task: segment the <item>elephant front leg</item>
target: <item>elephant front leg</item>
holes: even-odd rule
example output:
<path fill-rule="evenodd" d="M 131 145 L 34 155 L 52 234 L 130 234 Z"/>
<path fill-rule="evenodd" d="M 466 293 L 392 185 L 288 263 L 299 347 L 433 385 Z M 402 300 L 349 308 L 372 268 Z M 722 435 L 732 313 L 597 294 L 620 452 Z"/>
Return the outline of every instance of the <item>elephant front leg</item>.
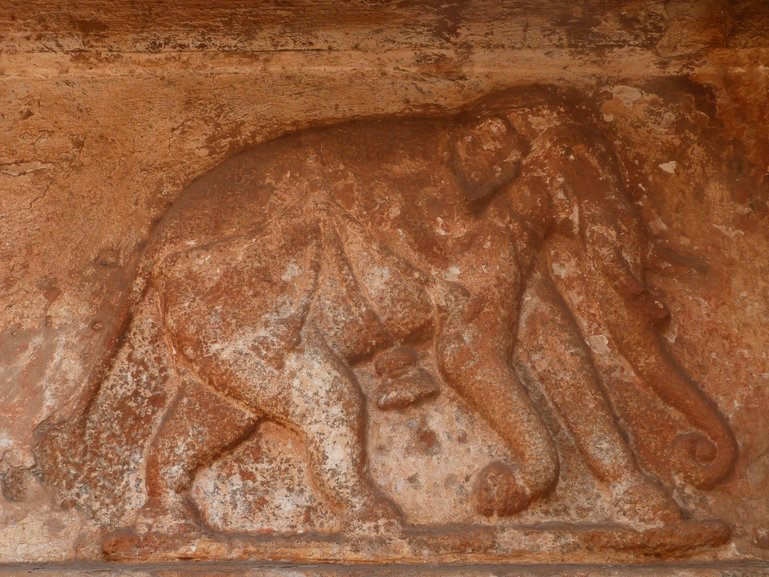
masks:
<path fill-rule="evenodd" d="M 509 361 L 512 351 L 515 325 L 510 309 L 500 310 L 470 300 L 468 305 L 455 307 L 445 315 L 437 341 L 437 356 L 440 369 L 445 380 L 464 400 L 484 418 L 518 458 L 519 464 L 516 469 L 506 464 L 494 462 L 481 472 L 476 488 L 477 508 L 482 515 L 511 515 L 526 508 L 531 502 L 548 494 L 556 485 L 559 472 L 558 454 L 550 433 L 526 391 L 514 372 Z"/>

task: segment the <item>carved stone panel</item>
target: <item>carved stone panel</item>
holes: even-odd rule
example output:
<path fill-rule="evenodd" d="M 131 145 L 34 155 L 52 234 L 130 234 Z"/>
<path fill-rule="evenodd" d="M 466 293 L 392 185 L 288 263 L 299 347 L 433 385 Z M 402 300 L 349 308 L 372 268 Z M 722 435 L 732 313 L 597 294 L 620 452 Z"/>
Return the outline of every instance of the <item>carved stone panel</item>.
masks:
<path fill-rule="evenodd" d="M 92 209 L 102 220 L 91 229 L 71 230 L 70 269 L 51 263 L 34 285 L 47 303 L 42 316 L 22 311 L 35 267 L 33 245 L 8 237 L 7 244 L 30 252 L 10 260 L 0 353 L 8 379 L 0 421 L 0 539 L 0 561 L 225 562 L 468 564 L 511 563 L 693 563 L 717 572 L 718 563 L 755 563 L 759 571 L 769 548 L 767 401 L 767 190 L 768 144 L 735 119 L 738 106 L 701 82 L 679 77 L 626 84 L 606 79 L 601 87 L 550 78 L 503 83 L 439 105 L 427 98 L 418 106 L 297 118 L 194 160 L 162 151 L 147 171 L 179 179 L 134 202 L 156 199 L 150 208 Z M 21 159 L 2 165 L 5 176 L 29 179 L 54 167 Z M 112 177 L 135 190 L 148 188 L 141 171 L 121 160 Z M 658 53 L 673 58 L 687 54 L 689 43 L 659 38 Z M 14 210 L 5 216 L 20 231 L 37 229 Z M 94 154 L 84 141 L 71 141 L 69 148 Z M 89 222 L 53 214 L 50 223 Z M 78 198 L 70 205 L 85 214 L 89 202 Z M 161 146 L 164 132 L 155 129 L 150 146 Z M 50 244 L 39 254 L 51 261 L 56 249 Z M 79 257 L 75 237 L 86 239 Z"/>

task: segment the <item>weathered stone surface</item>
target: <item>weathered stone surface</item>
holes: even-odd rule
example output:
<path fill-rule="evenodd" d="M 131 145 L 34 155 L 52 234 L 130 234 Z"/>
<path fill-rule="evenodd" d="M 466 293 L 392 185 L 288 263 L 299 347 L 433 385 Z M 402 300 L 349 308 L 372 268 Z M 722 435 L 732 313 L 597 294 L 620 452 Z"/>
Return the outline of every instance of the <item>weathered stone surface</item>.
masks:
<path fill-rule="evenodd" d="M 752 562 L 721 564 L 672 563 L 637 566 L 530 564 L 428 566 L 422 565 L 320 565 L 300 566 L 277 563 L 239 562 L 183 562 L 161 563 L 122 564 L 118 567 L 114 564 L 91 562 L 83 563 L 38 565 L 32 564 L 0 567 L 0 575 L 33 575 L 45 577 L 71 576 L 134 577 L 226 577 L 235 576 L 258 577 L 330 577 L 335 576 L 366 577 L 371 575 L 385 577 L 445 577 L 547 577 L 755 577 L 764 577 L 768 573 L 760 564 Z"/>
<path fill-rule="evenodd" d="M 49 571 L 103 571 L 91 562 L 108 559 L 126 564 L 115 574 L 168 574 L 173 560 L 279 560 L 297 563 L 539 563 L 528 568 L 472 568 L 476 574 L 573 574 L 556 563 L 665 563 L 669 575 L 764 574 L 769 551 L 769 331 L 769 126 L 766 7 L 764 2 L 623 2 L 608 8 L 587 3 L 379 3 L 273 6 L 81 3 L 64 11 L 47 2 L 7 4 L 0 13 L 0 228 L 0 396 L 0 559 L 11 573 L 37 569 L 22 562 L 70 562 Z M 196 570 L 272 574 L 281 568 L 211 565 Z M 629 575 L 628 568 L 585 566 L 585 574 Z M 295 567 L 311 575 L 342 571 Z"/>

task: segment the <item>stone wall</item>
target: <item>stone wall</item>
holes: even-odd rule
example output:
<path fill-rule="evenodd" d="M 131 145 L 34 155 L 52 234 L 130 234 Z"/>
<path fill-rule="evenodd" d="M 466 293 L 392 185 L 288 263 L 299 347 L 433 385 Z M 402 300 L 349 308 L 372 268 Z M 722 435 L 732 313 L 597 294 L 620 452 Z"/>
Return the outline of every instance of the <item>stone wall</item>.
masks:
<path fill-rule="evenodd" d="M 483 2 L 79 2 L 9 1 L 0 8 L 0 559 L 12 573 L 26 563 L 94 563 L 103 561 L 282 560 L 297 562 L 524 563 L 618 563 L 671 563 L 671 571 L 765 571 L 769 548 L 769 331 L 769 32 L 769 6 L 765 1 Z M 178 473 L 194 461 L 187 483 Z"/>

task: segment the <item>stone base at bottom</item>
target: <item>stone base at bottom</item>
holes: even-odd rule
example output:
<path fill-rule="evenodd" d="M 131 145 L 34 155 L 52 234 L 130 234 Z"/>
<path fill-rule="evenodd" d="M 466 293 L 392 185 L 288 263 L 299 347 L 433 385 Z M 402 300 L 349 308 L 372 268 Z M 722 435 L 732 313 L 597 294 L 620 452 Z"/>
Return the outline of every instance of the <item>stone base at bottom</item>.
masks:
<path fill-rule="evenodd" d="M 419 564 L 442 563 L 566 563 L 574 561 L 604 563 L 627 563 L 689 558 L 702 553 L 712 553 L 727 542 L 730 535 L 729 527 L 718 521 L 683 521 L 679 523 L 648 529 L 634 529 L 621 525 L 555 524 L 531 526 L 474 526 L 407 527 L 375 535 L 251 535 L 202 533 L 193 535 L 169 535 L 151 532 L 139 535 L 130 530 L 116 531 L 107 535 L 102 544 L 105 559 L 118 562 L 215 561 L 258 560 L 294 563 L 408 563 Z"/>

